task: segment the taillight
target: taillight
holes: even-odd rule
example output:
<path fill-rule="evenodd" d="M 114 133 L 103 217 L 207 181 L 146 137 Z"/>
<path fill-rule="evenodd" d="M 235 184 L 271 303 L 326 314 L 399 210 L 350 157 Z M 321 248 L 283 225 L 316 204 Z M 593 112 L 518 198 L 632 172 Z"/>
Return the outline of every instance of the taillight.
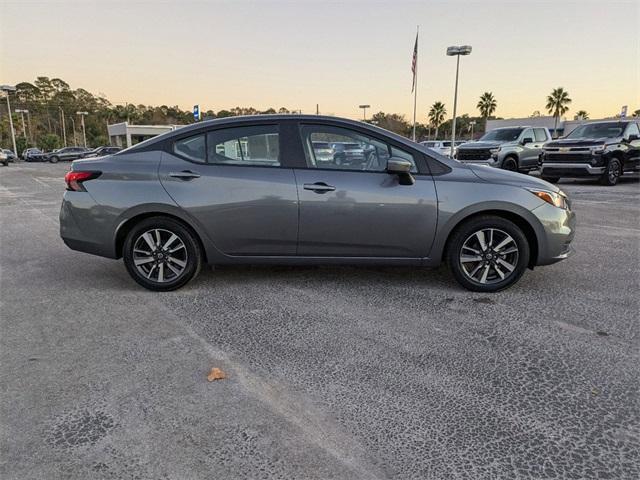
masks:
<path fill-rule="evenodd" d="M 67 185 L 67 190 L 72 191 L 86 191 L 82 184 L 84 182 L 93 179 L 98 178 L 102 173 L 98 171 L 68 171 L 65 176 L 65 181 Z"/>

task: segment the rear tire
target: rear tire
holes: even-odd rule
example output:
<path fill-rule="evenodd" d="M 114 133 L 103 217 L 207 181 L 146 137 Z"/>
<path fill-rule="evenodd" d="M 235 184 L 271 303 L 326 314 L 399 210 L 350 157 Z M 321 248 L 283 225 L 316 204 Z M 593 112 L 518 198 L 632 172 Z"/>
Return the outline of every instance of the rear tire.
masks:
<path fill-rule="evenodd" d="M 479 292 L 493 292 L 505 289 L 516 283 L 523 274 L 529 263 L 530 251 L 528 240 L 520 228 L 512 222 L 501 217 L 489 215 L 484 215 L 467 220 L 454 231 L 447 245 L 447 261 L 453 275 L 457 282 L 466 289 Z"/>
<path fill-rule="evenodd" d="M 608 186 L 615 186 L 618 182 L 619 178 L 622 174 L 622 166 L 620 162 L 621 161 L 614 157 L 609 160 L 606 167 L 605 171 L 600 178 L 600 184 Z"/>
<path fill-rule="evenodd" d="M 138 284 L 152 291 L 170 291 L 180 288 L 196 277 L 200 270 L 202 261 L 202 252 L 199 242 L 192 231 L 179 222 L 167 217 L 158 216 L 145 219 L 135 225 L 127 235 L 123 249 L 123 260 L 129 274 Z"/>

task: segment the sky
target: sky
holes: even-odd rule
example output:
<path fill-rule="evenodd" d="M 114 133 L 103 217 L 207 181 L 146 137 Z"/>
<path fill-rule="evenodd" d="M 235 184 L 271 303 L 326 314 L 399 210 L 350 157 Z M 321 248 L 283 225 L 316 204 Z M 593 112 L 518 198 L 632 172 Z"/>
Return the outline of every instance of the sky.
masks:
<path fill-rule="evenodd" d="M 0 0 L 0 83 L 32 82 L 37 76 L 60 77 L 73 87 L 103 94 L 114 103 L 177 105 L 187 110 L 197 103 L 203 111 L 245 106 L 260 109 L 285 107 L 315 114 L 317 103 L 321 113 L 359 119 L 362 113 L 357 105 L 370 103 L 372 112 L 402 113 L 411 119 L 413 108 L 411 58 L 418 24 L 420 28 L 417 111 L 418 121 L 424 122 L 431 104 L 442 100 L 451 116 L 455 75 L 455 58 L 444 55 L 448 45 L 472 45 L 473 53 L 460 59 L 458 114 L 478 115 L 476 104 L 481 93 L 491 91 L 497 99 L 497 117 L 527 117 L 537 110 L 544 114 L 545 99 L 554 87 L 565 87 L 573 101 L 567 116 L 584 109 L 594 118 L 616 115 L 624 104 L 632 111 L 640 108 L 640 0 L 520 1 L 310 1 L 133 0 L 67 1 Z"/>

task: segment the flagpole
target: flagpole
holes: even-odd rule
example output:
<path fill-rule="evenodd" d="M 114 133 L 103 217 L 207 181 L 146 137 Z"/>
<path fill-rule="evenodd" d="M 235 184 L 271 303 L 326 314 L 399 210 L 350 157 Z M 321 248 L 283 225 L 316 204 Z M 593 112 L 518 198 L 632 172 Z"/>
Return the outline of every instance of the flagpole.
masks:
<path fill-rule="evenodd" d="M 418 79 L 418 60 L 419 50 L 420 49 L 416 48 L 416 55 L 415 74 L 414 97 L 413 120 L 413 133 L 412 138 L 415 143 L 416 140 L 416 113 L 417 101 Z M 419 39 L 419 25 L 417 27 L 416 44 L 417 46 Z"/>

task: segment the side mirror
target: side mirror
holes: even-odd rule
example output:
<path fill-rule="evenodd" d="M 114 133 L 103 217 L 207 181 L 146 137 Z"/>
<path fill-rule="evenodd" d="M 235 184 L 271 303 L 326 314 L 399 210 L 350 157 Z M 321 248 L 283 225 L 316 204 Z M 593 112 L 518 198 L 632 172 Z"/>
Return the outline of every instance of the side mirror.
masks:
<path fill-rule="evenodd" d="M 412 163 L 406 160 L 400 158 L 394 157 L 390 157 L 387 162 L 387 172 L 391 174 L 406 174 L 410 173 L 412 167 Z"/>
<path fill-rule="evenodd" d="M 525 137 L 520 144 L 525 145 L 529 143 L 533 143 L 533 138 L 529 137 Z"/>
<path fill-rule="evenodd" d="M 415 183 L 415 179 L 411 174 L 412 163 L 406 160 L 400 158 L 394 157 L 390 157 L 387 162 L 387 172 L 390 174 L 394 174 L 398 175 L 399 179 L 399 183 L 402 185 L 412 185 Z"/>
<path fill-rule="evenodd" d="M 630 134 L 628 138 L 629 143 L 630 142 L 640 139 L 640 136 L 636 134 Z"/>

